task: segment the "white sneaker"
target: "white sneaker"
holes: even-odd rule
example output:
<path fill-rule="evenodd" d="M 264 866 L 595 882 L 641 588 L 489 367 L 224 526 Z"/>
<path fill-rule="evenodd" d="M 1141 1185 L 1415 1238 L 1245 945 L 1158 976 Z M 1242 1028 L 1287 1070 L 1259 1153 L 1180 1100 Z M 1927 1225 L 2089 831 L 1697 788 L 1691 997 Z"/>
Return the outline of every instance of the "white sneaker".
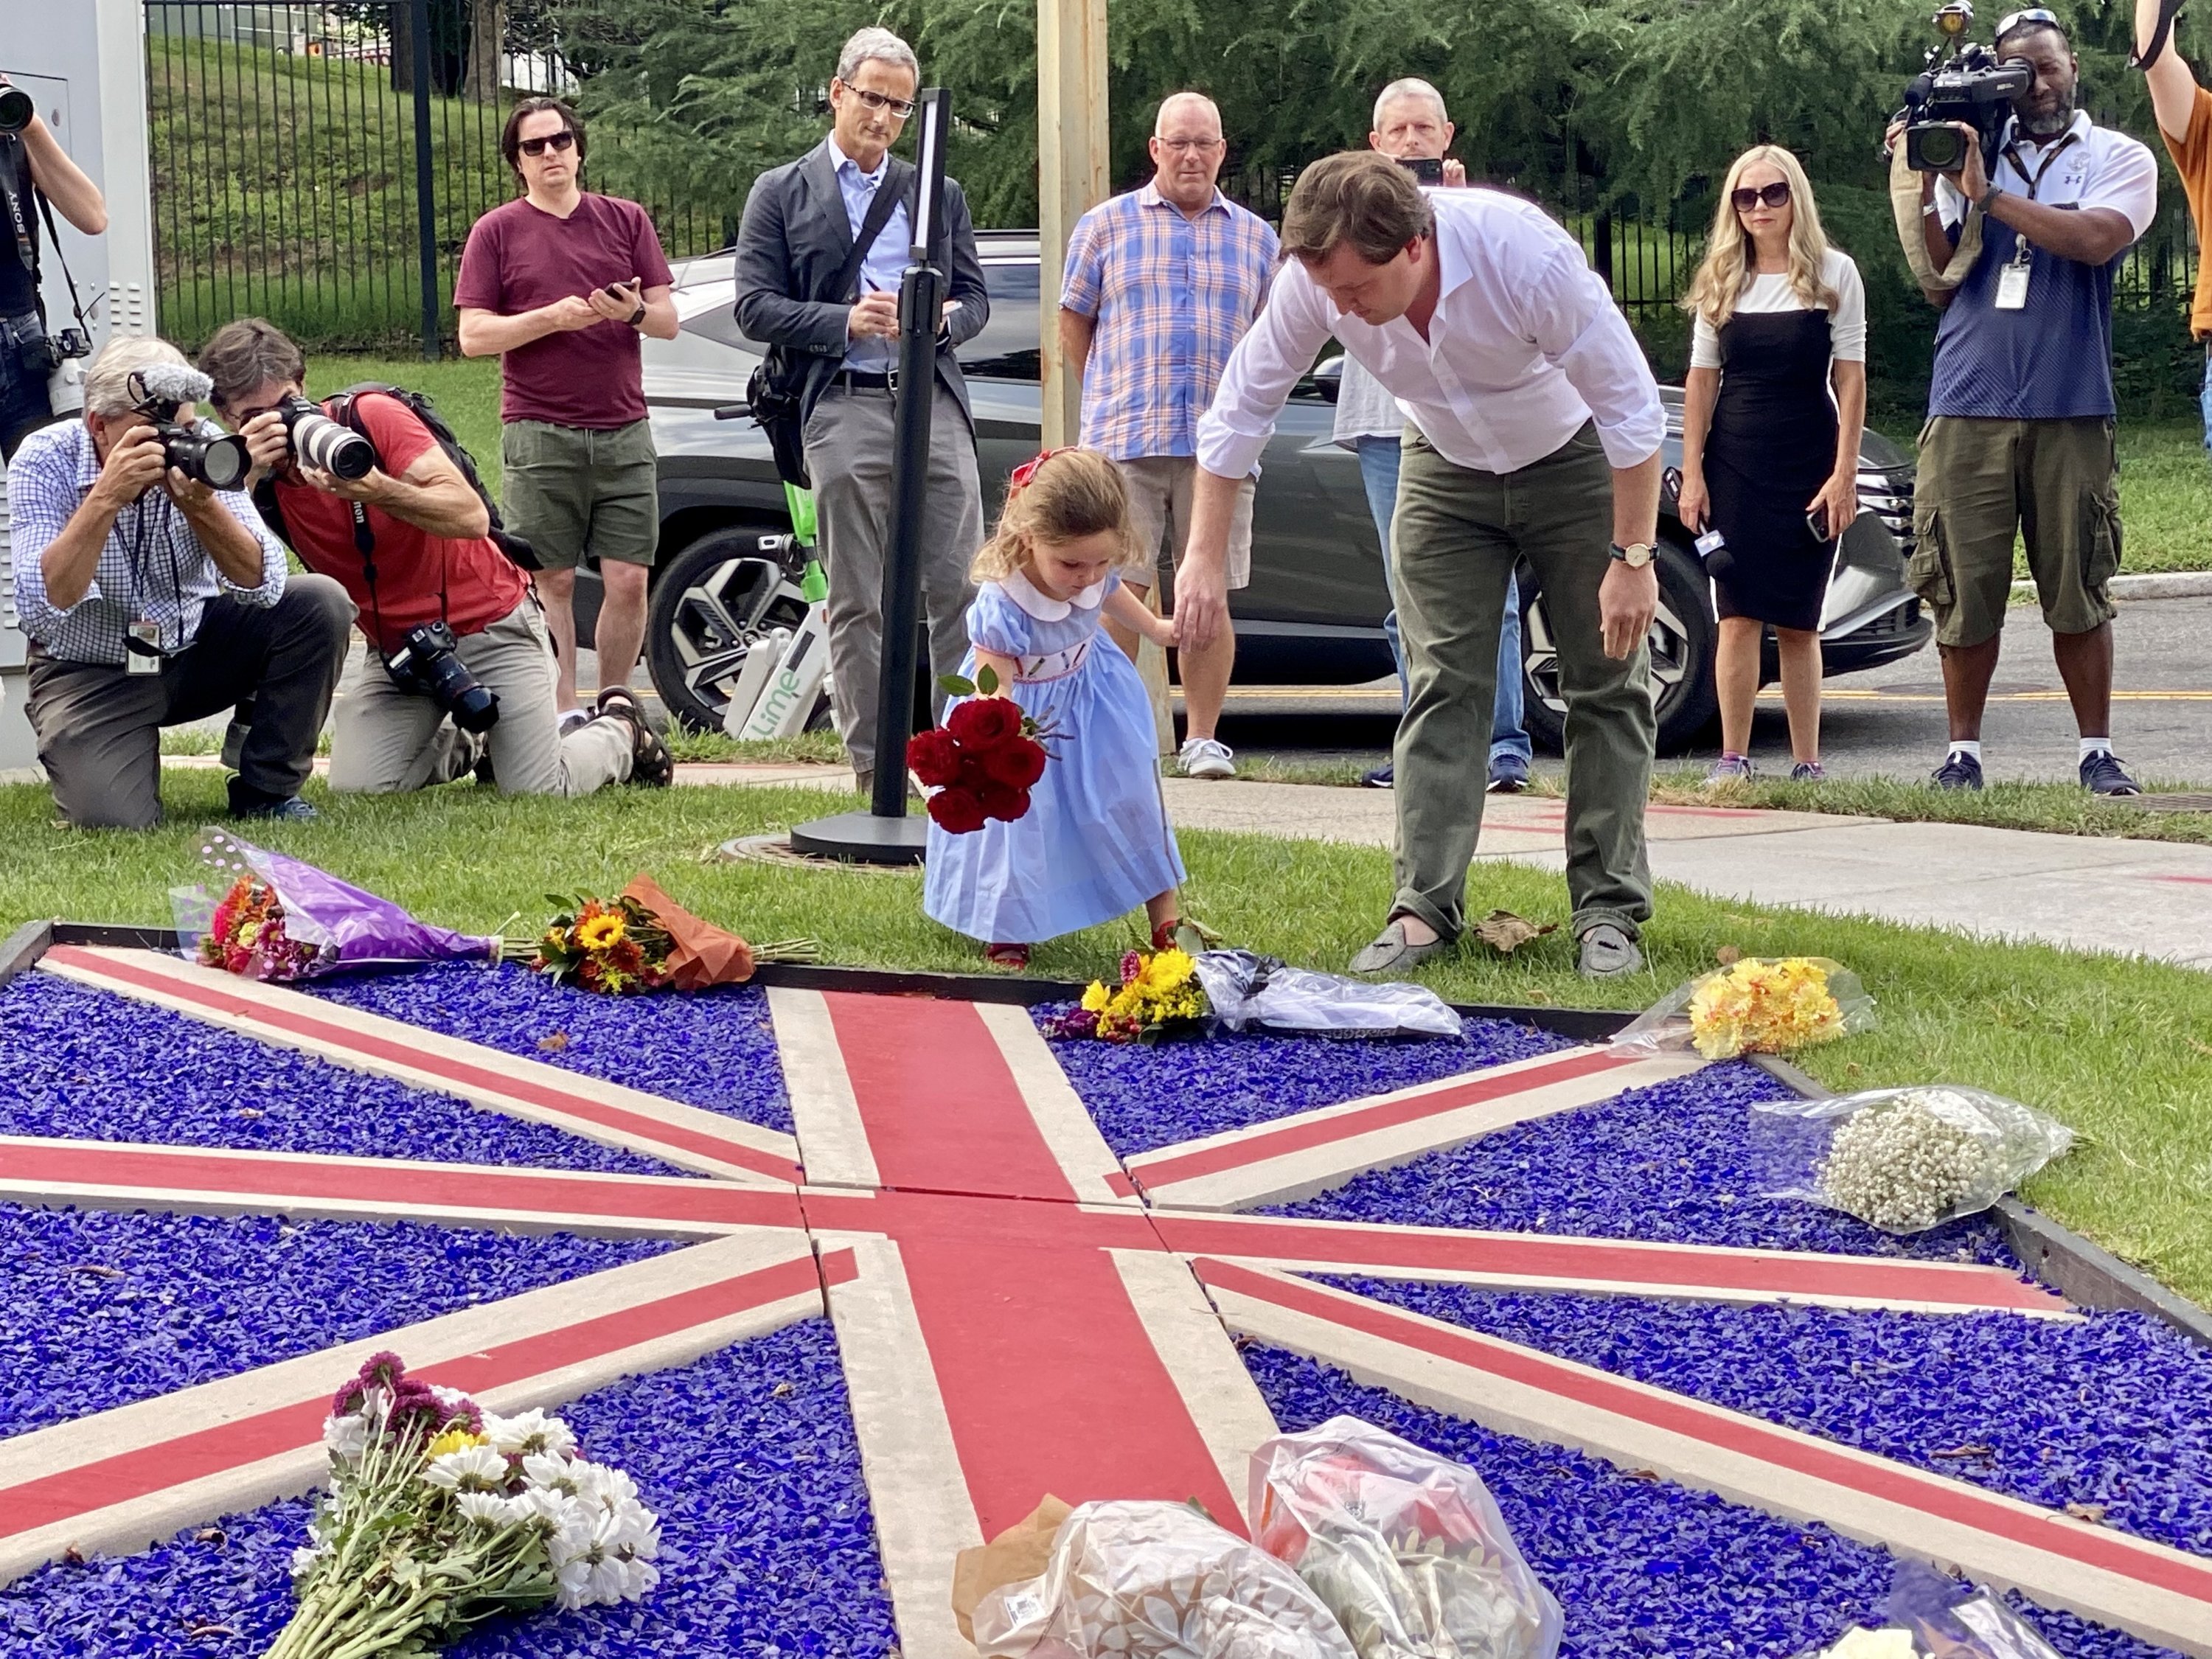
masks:
<path fill-rule="evenodd" d="M 1194 778 L 1215 780 L 1235 777 L 1232 750 L 1211 738 L 1194 738 L 1187 741 L 1180 750 L 1179 759 L 1184 775 Z"/>
<path fill-rule="evenodd" d="M 593 712 L 581 708 L 571 708 L 559 712 L 556 726 L 557 735 L 563 737 L 580 729 L 594 718 Z"/>

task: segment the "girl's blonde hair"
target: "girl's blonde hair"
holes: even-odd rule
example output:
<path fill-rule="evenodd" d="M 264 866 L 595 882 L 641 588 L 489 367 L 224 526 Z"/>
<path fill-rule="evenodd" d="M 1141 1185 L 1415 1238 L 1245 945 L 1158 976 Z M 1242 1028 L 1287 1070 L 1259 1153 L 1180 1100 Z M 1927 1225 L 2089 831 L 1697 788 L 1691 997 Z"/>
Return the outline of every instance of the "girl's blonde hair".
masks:
<path fill-rule="evenodd" d="M 1036 543 L 1062 544 L 1109 532 L 1116 538 L 1115 568 L 1149 569 L 1153 562 L 1152 550 L 1140 548 L 1134 533 L 1126 483 L 1115 462 L 1097 451 L 1071 448 L 1051 452 L 1037 462 L 1025 482 L 1012 486 L 994 533 L 979 550 L 971 566 L 972 580 L 999 580 L 1024 570 Z"/>
<path fill-rule="evenodd" d="M 1808 179 L 1797 158 L 1786 148 L 1766 143 L 1745 151 L 1731 166 L 1722 189 L 1706 252 L 1681 306 L 1717 331 L 1729 320 L 1739 300 L 1756 274 L 1748 237 L 1731 198 L 1746 168 L 1763 161 L 1777 168 L 1790 186 L 1793 219 L 1788 246 L 1789 280 L 1792 290 L 1808 309 L 1835 309 L 1840 300 L 1824 278 L 1828 246 Z"/>

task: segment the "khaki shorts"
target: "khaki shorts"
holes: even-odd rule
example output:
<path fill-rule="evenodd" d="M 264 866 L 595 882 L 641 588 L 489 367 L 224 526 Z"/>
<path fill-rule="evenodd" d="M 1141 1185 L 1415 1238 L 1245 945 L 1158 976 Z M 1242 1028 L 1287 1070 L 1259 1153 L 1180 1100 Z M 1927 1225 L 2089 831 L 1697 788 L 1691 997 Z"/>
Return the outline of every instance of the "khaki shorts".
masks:
<path fill-rule="evenodd" d="M 1118 460 L 1130 495 L 1133 521 L 1138 544 L 1157 550 L 1166 537 L 1170 563 L 1180 566 L 1189 530 L 1193 486 L 1198 462 L 1193 457 L 1144 457 Z M 1226 588 L 1237 591 L 1249 584 L 1255 480 L 1249 477 L 1241 483 L 1233 514 L 1225 561 Z"/>
<path fill-rule="evenodd" d="M 1931 606 L 1939 645 L 1970 648 L 1999 634 L 2010 594 L 2015 534 L 2021 536 L 2045 621 L 2055 634 L 2091 632 L 2116 615 L 2108 591 L 2122 551 L 2113 421 L 2105 418 L 2020 420 L 1940 416 L 1929 419 L 1920 435 L 1915 502 L 1916 550 L 1908 568 L 1907 584 Z"/>
<path fill-rule="evenodd" d="M 531 543 L 547 569 L 573 568 L 590 558 L 647 566 L 653 564 L 658 538 L 656 458 L 648 419 L 610 430 L 584 429 L 533 421 L 509 422 L 502 428 L 502 516 L 508 528 Z"/>

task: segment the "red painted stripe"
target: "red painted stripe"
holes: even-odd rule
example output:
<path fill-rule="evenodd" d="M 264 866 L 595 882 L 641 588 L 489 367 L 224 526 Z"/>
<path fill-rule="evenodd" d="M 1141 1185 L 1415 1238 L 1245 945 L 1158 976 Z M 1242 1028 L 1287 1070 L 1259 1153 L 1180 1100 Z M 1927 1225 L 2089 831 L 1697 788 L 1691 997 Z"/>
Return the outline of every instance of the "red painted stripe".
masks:
<path fill-rule="evenodd" d="M 2158 875 L 2149 878 L 2158 881 L 2182 884 L 2212 884 L 2212 876 L 2183 875 Z"/>
<path fill-rule="evenodd" d="M 329 1161 L 280 1155 L 203 1152 L 177 1148 L 91 1142 L 58 1145 L 0 1142 L 0 1180 L 34 1186 L 75 1185 L 113 1189 L 152 1204 L 157 1193 L 184 1193 L 283 1209 L 301 1200 L 549 1216 L 590 1216 L 613 1219 L 799 1228 L 804 1225 L 795 1189 L 756 1189 L 710 1180 L 664 1179 L 646 1184 L 610 1181 L 586 1174 L 512 1171 L 479 1166 L 378 1168 L 373 1160 Z"/>
<path fill-rule="evenodd" d="M 973 1004 L 833 992 L 824 997 L 883 1187 L 1073 1200 L 1076 1193 L 1041 1133 L 1003 1055 Z"/>
<path fill-rule="evenodd" d="M 86 973 L 175 998 L 215 1013 L 245 1019 L 333 1049 L 410 1068 L 455 1085 L 487 1091 L 637 1138 L 708 1157 L 786 1182 L 801 1178 L 797 1164 L 744 1144 L 663 1122 L 653 1117 L 531 1079 L 410 1047 L 403 1042 L 365 1033 L 292 1007 L 274 1006 L 73 946 L 57 945 L 45 957 Z"/>
<path fill-rule="evenodd" d="M 1260 1164 L 1302 1151 L 1340 1143 L 1363 1135 L 1580 1078 L 1639 1063 L 1639 1060 L 1599 1050 L 1571 1055 L 1504 1076 L 1484 1076 L 1442 1085 L 1406 1098 L 1380 1102 L 1368 1108 L 1317 1121 L 1304 1116 L 1257 1130 L 1234 1141 L 1179 1155 L 1170 1153 L 1131 1159 L 1132 1172 L 1140 1184 L 1155 1192 L 1170 1184 Z"/>
<path fill-rule="evenodd" d="M 2207 1603 L 2212 1603 L 2212 1562 L 2169 1553 L 2124 1534 L 2093 1528 L 2054 1525 L 2055 1516 L 2020 1511 L 1968 1486 L 1887 1461 L 1869 1463 L 1747 1417 L 1670 1395 L 1656 1397 L 1620 1380 L 1491 1338 L 1436 1327 L 1371 1301 L 1334 1295 L 1209 1259 L 1194 1264 L 1205 1283 L 1313 1316 L 1714 1447 Z"/>
<path fill-rule="evenodd" d="M 0 1537 L 14 1536 L 317 1443 L 329 1402 L 325 1395 L 0 1490 Z M 435 1382 L 477 1395 L 641 1345 L 820 1287 L 829 1267 L 804 1257 L 423 1368 L 419 1374 Z M 835 1271 L 848 1279 L 854 1269 L 848 1251 Z"/>
<path fill-rule="evenodd" d="M 2063 1310 L 2064 1298 L 2000 1268 L 1966 1263 L 1908 1262 L 1892 1259 L 1705 1249 L 1631 1248 L 1613 1241 L 1515 1233 L 1459 1234 L 1213 1218 L 1162 1210 L 1152 1216 L 1167 1248 L 1182 1254 L 1212 1254 L 1268 1260 L 1286 1265 L 1340 1263 L 1376 1269 L 1476 1273 L 1628 1285 L 1673 1286 L 1784 1296 L 1831 1296 L 2039 1312 Z"/>

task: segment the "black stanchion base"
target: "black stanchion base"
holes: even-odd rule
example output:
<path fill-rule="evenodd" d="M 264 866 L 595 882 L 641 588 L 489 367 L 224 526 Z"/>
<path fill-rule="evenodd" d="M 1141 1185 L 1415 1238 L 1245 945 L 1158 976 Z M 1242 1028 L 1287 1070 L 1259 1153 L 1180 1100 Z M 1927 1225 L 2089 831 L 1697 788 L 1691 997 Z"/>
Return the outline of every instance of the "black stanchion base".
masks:
<path fill-rule="evenodd" d="M 789 836 L 793 850 L 809 856 L 884 865 L 919 864 L 923 859 L 928 823 L 926 817 L 882 817 L 869 811 L 850 811 L 793 827 Z"/>

